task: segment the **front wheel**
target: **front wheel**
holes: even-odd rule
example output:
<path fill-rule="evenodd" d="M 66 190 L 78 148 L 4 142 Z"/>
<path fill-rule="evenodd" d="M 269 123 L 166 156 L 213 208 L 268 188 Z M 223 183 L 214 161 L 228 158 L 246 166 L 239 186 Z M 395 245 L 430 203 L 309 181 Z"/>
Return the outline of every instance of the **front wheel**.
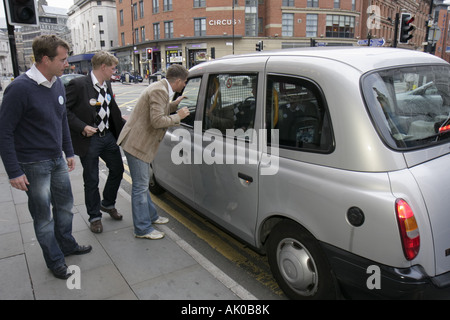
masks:
<path fill-rule="evenodd" d="M 326 257 L 323 252 L 317 240 L 305 229 L 296 223 L 289 221 L 282 221 L 274 227 L 268 239 L 267 252 L 269 264 L 273 274 L 279 285 L 288 297 L 292 299 L 308 299 L 312 300 L 321 299 L 336 299 L 336 289 L 334 277 Z"/>

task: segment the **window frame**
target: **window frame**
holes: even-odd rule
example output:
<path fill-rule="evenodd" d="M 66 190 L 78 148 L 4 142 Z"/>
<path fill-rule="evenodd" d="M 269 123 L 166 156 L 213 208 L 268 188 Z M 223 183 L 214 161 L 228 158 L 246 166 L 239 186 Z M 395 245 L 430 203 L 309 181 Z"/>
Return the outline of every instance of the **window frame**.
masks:
<path fill-rule="evenodd" d="M 273 147 L 277 147 L 281 150 L 290 150 L 296 152 L 303 152 L 321 154 L 330 154 L 334 152 L 335 148 L 335 139 L 331 116 L 329 110 L 324 93 L 320 86 L 314 81 L 306 77 L 285 74 L 270 73 L 266 75 L 265 102 L 265 109 L 264 113 L 266 117 L 265 121 L 267 130 L 276 129 L 272 124 L 271 119 L 267 119 L 268 116 L 272 117 L 272 95 L 273 86 L 270 85 L 275 81 L 280 82 L 284 79 L 289 79 L 291 83 L 294 81 L 302 87 L 307 89 L 314 94 L 314 97 L 318 105 L 318 109 L 323 109 L 322 124 L 319 128 L 320 133 L 319 140 L 320 142 L 323 134 L 328 134 L 328 143 L 322 147 L 319 143 L 318 148 L 312 148 L 310 147 L 283 145 L 281 139 L 280 134 L 278 134 L 278 144 L 276 145 L 271 142 L 269 134 L 268 136 L 267 145 Z M 324 128 L 328 128 L 329 132 L 323 132 Z M 287 80 L 285 83 L 289 83 Z"/>

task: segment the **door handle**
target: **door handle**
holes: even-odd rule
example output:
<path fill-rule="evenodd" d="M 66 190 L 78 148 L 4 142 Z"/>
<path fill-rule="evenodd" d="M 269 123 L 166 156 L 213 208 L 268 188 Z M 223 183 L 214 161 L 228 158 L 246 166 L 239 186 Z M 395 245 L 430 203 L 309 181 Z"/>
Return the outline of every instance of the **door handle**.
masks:
<path fill-rule="evenodd" d="M 252 177 L 247 175 L 240 172 L 238 172 L 238 176 L 241 180 L 242 179 L 246 181 L 244 182 L 251 183 L 253 182 L 253 178 Z"/>

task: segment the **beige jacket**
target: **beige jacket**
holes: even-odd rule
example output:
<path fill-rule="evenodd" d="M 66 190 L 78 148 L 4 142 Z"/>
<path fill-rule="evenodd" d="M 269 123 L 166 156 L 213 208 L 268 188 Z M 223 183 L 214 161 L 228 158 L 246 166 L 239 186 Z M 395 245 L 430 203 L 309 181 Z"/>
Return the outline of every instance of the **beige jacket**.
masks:
<path fill-rule="evenodd" d="M 180 124 L 180 118 L 178 114 L 170 115 L 170 113 L 175 112 L 177 108 L 177 104 L 169 101 L 169 93 L 167 81 L 163 79 L 150 85 L 140 96 L 134 109 L 122 130 L 117 142 L 126 152 L 147 163 L 152 162 L 156 154 L 159 145 L 165 134 L 168 127 Z"/>

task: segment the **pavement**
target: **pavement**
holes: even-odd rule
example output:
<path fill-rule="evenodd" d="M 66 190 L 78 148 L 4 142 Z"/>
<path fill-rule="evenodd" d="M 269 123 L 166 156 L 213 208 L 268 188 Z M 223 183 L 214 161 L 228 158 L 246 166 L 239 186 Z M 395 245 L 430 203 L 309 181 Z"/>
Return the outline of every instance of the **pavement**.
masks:
<path fill-rule="evenodd" d="M 116 207 L 125 219 L 116 222 L 107 214 L 103 214 L 103 233 L 95 234 L 90 231 L 84 200 L 82 169 L 78 156 L 76 169 L 70 173 L 74 204 L 73 234 L 78 243 L 83 245 L 90 244 L 93 248 L 92 252 L 79 256 L 68 256 L 65 263 L 75 272 L 67 281 L 55 278 L 47 268 L 39 245 L 35 236 L 32 219 L 28 210 L 26 193 L 11 187 L 2 162 L 0 160 L 0 300 L 167 300 L 255 300 L 255 297 L 208 260 L 174 232 L 170 227 L 170 223 L 156 227 L 167 235 L 159 241 L 134 238 L 131 211 L 131 197 L 121 188 L 119 192 Z M 102 190 L 106 177 L 104 173 L 100 173 Z M 162 209 L 158 207 L 159 215 L 170 217 Z M 0 101 L 4 92 L 0 91 Z"/>

